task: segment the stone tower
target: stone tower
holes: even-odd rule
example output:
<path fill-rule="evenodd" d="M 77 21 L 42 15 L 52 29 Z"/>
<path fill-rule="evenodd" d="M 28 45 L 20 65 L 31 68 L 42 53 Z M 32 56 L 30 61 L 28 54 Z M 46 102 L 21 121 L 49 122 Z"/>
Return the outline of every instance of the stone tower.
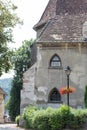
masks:
<path fill-rule="evenodd" d="M 24 79 L 23 88 L 24 88 L 21 92 L 21 111 L 26 105 L 33 104 L 39 105 L 45 107 L 51 106 L 53 107 L 57 107 L 62 103 L 66 103 L 66 95 L 61 95 L 59 91 L 59 90 L 62 86 L 66 86 L 66 76 L 64 70 L 65 66 L 70 66 L 72 70 L 71 74 L 70 75 L 70 86 L 72 86 L 76 88 L 76 92 L 70 94 L 70 105 L 74 107 L 84 107 L 84 93 L 85 87 L 87 84 L 87 0 L 49 0 L 48 4 L 41 18 L 38 23 L 34 26 L 34 29 L 37 33 L 37 60 L 35 64 L 26 72 L 24 74 Z"/>

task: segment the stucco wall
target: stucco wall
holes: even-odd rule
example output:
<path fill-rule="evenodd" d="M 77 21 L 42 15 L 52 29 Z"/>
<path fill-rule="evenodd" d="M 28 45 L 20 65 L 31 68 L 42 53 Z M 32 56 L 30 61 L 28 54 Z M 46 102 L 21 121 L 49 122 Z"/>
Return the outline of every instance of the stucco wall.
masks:
<path fill-rule="evenodd" d="M 41 101 L 47 103 L 48 101 L 48 97 L 51 90 L 56 87 L 58 89 L 59 89 L 63 86 L 66 86 L 66 76 L 64 70 L 64 69 L 66 66 L 70 66 L 72 70 L 70 77 L 70 86 L 72 86 L 76 88 L 76 92 L 72 94 L 70 94 L 70 104 L 71 106 L 75 106 L 77 107 L 81 105 L 82 106 L 84 106 L 83 102 L 84 98 L 84 94 L 85 86 L 87 83 L 87 50 L 86 48 L 81 46 L 78 44 L 79 45 L 75 47 L 69 46 L 71 47 L 44 47 L 46 48 L 42 47 L 38 48 L 37 61 L 38 61 L 37 64 L 36 82 L 36 84 L 35 82 L 37 89 L 38 102 L 41 103 Z M 49 68 L 49 64 L 51 57 L 55 54 L 59 54 L 57 55 L 61 58 L 62 66 L 62 67 L 58 69 L 51 69 Z M 62 100 L 65 104 L 66 102 L 66 95 L 62 96 Z"/>
<path fill-rule="evenodd" d="M 66 66 L 70 66 L 72 70 L 71 74 L 70 75 L 70 86 L 72 86 L 76 88 L 76 92 L 70 94 L 70 105 L 74 107 L 84 107 L 84 93 L 85 87 L 87 84 L 87 48 L 82 45 L 78 43 L 75 43 L 78 45 L 74 46 L 67 46 L 67 44 L 66 44 L 63 46 L 57 47 L 59 46 L 51 47 L 53 46 L 47 47 L 38 47 L 37 52 L 37 61 L 29 70 L 24 73 L 24 77 L 23 88 L 21 92 L 21 113 L 25 107 L 26 106 L 32 104 L 36 105 L 37 104 L 43 107 L 51 106 L 54 107 L 59 107 L 60 105 L 60 103 L 55 103 L 53 104 L 48 102 L 49 95 L 50 91 L 54 88 L 56 88 L 59 90 L 62 86 L 66 86 L 67 82 L 67 78 L 64 70 Z M 61 59 L 62 65 L 59 69 L 55 69 L 49 68 L 49 64 L 51 57 L 55 54 L 57 54 Z M 67 103 L 67 96 L 65 95 L 61 95 L 61 100 L 62 98 L 63 103 Z"/>
<path fill-rule="evenodd" d="M 35 93 L 34 95 L 35 85 L 35 66 L 37 65 L 34 65 L 24 73 L 23 82 L 23 89 L 21 91 L 21 103 L 20 107 L 21 109 L 21 113 L 22 113 L 24 108 L 27 106 L 31 104 L 34 104 L 36 100 Z"/>

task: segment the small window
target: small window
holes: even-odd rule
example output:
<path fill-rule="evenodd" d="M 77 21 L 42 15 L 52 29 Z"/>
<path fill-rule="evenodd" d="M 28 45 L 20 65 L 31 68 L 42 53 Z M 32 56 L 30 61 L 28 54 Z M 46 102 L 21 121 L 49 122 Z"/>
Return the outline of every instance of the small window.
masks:
<path fill-rule="evenodd" d="M 49 98 L 49 102 L 60 102 L 61 100 L 61 96 L 59 92 L 55 87 L 50 93 Z"/>
<path fill-rule="evenodd" d="M 59 57 L 59 56 L 56 55 L 56 54 L 51 58 L 50 63 L 50 67 L 57 68 L 61 66 L 61 61 Z"/>

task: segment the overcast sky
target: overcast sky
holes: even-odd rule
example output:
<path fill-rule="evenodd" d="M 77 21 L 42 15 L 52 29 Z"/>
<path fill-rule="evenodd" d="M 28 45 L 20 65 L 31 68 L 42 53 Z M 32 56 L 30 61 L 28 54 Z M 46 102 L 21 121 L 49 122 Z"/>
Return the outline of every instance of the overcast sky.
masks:
<path fill-rule="evenodd" d="M 33 26 L 38 22 L 42 15 L 46 7 L 49 0 L 11 0 L 14 1 L 15 5 L 16 5 L 18 6 L 17 13 L 19 17 L 23 20 L 24 24 L 23 26 L 18 25 L 14 30 L 14 39 L 17 44 L 18 47 L 18 45 L 20 46 L 23 40 L 28 40 L 32 38 L 36 38 L 36 33 L 33 29 Z"/>

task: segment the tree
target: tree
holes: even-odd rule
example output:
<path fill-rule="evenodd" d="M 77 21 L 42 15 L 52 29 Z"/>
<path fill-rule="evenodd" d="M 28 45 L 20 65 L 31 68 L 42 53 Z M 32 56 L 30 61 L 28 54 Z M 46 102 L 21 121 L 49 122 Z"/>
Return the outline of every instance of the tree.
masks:
<path fill-rule="evenodd" d="M 10 93 L 10 97 L 11 97 L 9 101 L 9 108 L 8 106 L 9 110 L 9 114 L 12 121 L 15 121 L 15 117 L 20 114 L 20 92 L 22 85 L 22 78 L 18 78 L 20 77 L 16 75 L 15 77 L 14 75 L 14 78 L 12 82 L 12 88 Z"/>
<path fill-rule="evenodd" d="M 86 109 L 87 107 L 87 84 L 85 87 L 84 99 L 84 103 Z"/>
<path fill-rule="evenodd" d="M 11 55 L 12 52 L 9 50 L 8 46 L 7 46 L 9 42 L 13 42 L 12 30 L 15 26 L 17 24 L 22 22 L 20 20 L 15 13 L 15 11 L 17 8 L 14 4 L 10 3 L 12 2 L 7 0 L 6 1 L 0 0 L 0 76 L 1 76 L 3 71 L 6 72 L 8 71 L 11 65 L 10 59 Z"/>
<path fill-rule="evenodd" d="M 31 50 L 30 46 L 35 42 L 32 40 L 28 41 L 24 41 L 22 47 L 21 47 L 17 50 L 14 52 L 13 61 L 15 73 L 15 75 L 13 79 L 11 92 L 10 93 L 9 108 L 9 114 L 11 118 L 12 121 L 14 121 L 16 116 L 18 116 L 20 113 L 20 90 L 22 89 L 23 81 L 23 74 L 31 65 L 31 61 L 30 54 Z"/>

